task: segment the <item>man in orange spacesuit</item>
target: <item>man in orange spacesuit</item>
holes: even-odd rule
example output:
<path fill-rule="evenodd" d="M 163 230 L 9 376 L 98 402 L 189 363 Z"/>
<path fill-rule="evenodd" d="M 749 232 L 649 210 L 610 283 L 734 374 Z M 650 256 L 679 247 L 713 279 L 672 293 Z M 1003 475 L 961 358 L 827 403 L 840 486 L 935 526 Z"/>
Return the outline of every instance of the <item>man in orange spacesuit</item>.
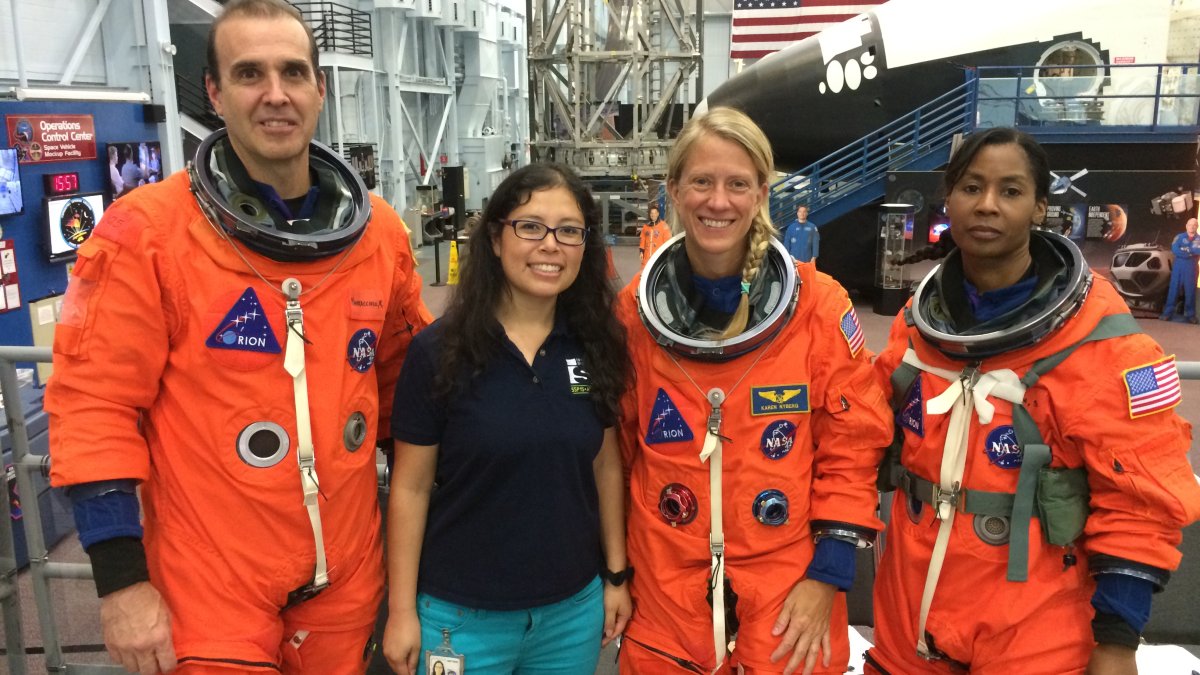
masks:
<path fill-rule="evenodd" d="M 228 126 L 205 139 L 188 169 L 116 202 L 80 251 L 54 344 L 55 373 L 45 399 L 51 422 L 54 484 L 69 488 L 82 541 L 93 563 L 106 645 L 113 659 L 131 672 L 222 672 L 349 673 L 365 671 L 383 581 L 375 454 L 377 431 L 388 424 L 392 389 L 410 338 L 428 323 L 405 227 L 385 203 L 369 195 L 360 178 L 338 155 L 311 140 L 326 91 L 311 33 L 294 8 L 278 0 L 243 0 L 230 3 L 212 27 L 207 92 Z"/>
<path fill-rule="evenodd" d="M 887 405 L 872 377 L 862 331 L 845 290 L 809 263 L 795 263 L 776 239 L 766 211 L 767 181 L 773 176 L 771 151 L 763 134 L 742 112 L 720 107 L 691 120 L 671 150 L 669 189 L 680 232 L 621 294 L 618 312 L 627 329 L 637 381 L 625 398 L 620 439 L 631 484 L 627 540 L 635 607 L 620 654 L 622 673 L 728 672 L 735 665 L 757 675 L 788 672 L 843 673 L 849 654 L 844 591 L 854 582 L 855 547 L 869 545 L 881 524 L 876 518 L 875 465 L 892 432 Z"/>
<path fill-rule="evenodd" d="M 867 672 L 899 675 L 913 673 L 1031 674 L 1134 673 L 1139 634 L 1149 617 L 1152 592 L 1161 590 L 1180 561 L 1181 529 L 1200 515 L 1200 490 L 1187 459 L 1191 427 L 1172 411 L 1182 398 L 1175 361 L 1140 329 L 1109 282 L 1094 275 L 1071 240 L 1031 227 L 1044 218 L 1050 181 L 1045 152 L 1028 136 L 1003 127 L 975 132 L 956 153 L 946 170 L 947 207 L 956 250 L 920 284 L 908 308 L 898 317 L 875 367 L 896 408 L 900 463 L 884 477 L 898 484 L 875 588 L 875 646 L 867 655 Z"/>

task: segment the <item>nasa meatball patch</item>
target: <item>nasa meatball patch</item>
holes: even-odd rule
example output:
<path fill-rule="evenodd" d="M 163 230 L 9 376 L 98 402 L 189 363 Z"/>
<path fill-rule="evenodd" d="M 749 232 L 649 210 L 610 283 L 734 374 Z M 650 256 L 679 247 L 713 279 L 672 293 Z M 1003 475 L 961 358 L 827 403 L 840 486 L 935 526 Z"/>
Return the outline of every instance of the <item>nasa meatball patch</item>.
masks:
<path fill-rule="evenodd" d="M 786 420 L 781 420 L 770 423 L 763 431 L 760 442 L 760 448 L 765 457 L 774 460 L 781 459 L 789 453 L 794 444 L 797 428 L 795 424 Z"/>
<path fill-rule="evenodd" d="M 1009 424 L 992 429 L 987 435 L 985 452 L 993 465 L 1006 469 L 1019 469 L 1023 460 L 1023 452 L 1017 441 L 1014 427 Z"/>
<path fill-rule="evenodd" d="M 258 297 L 253 288 L 247 288 L 233 306 L 225 315 L 205 342 L 206 346 L 211 348 L 276 354 L 281 352 L 280 346 L 266 317 Z"/>
<path fill-rule="evenodd" d="M 377 335 L 373 330 L 365 328 L 355 332 L 349 342 L 347 349 L 347 359 L 351 367 L 359 373 L 365 373 L 372 365 L 375 359 L 376 351 Z"/>

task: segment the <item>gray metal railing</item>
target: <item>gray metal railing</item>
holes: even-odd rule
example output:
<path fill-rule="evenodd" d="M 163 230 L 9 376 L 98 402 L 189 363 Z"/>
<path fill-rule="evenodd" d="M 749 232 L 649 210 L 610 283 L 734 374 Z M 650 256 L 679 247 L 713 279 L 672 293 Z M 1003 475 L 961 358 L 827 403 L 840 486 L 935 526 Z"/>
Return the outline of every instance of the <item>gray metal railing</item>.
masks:
<path fill-rule="evenodd" d="M 107 674 L 124 672 L 117 666 L 66 663 L 54 615 L 49 585 L 51 579 L 92 579 L 91 566 L 86 563 L 51 562 L 43 531 L 38 492 L 33 482 L 34 474 L 49 475 L 49 457 L 32 453 L 16 368 L 18 362 L 51 362 L 51 348 L 1 346 L 0 351 L 0 394 L 5 402 L 4 411 L 12 444 L 13 462 L 19 493 L 23 496 L 21 526 L 24 532 L 34 599 L 36 605 L 47 672 L 64 672 L 70 675 Z M 8 499 L 0 499 L 0 589 L 0 605 L 2 609 L 9 670 L 14 675 L 23 675 L 27 672 L 26 655 L 21 629 L 21 610 L 16 578 L 18 568 Z"/>

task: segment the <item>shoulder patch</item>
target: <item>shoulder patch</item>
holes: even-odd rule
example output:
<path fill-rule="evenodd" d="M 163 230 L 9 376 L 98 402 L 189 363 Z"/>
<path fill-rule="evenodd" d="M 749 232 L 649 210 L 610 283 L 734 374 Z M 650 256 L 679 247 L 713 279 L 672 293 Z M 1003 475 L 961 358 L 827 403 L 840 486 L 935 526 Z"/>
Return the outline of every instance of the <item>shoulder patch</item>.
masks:
<path fill-rule="evenodd" d="M 1137 418 L 1173 408 L 1179 404 L 1182 400 L 1180 381 L 1175 356 L 1171 355 L 1150 363 L 1125 370 L 1122 375 L 1127 394 L 1130 418 Z"/>
<path fill-rule="evenodd" d="M 863 346 L 865 342 L 865 337 L 861 325 L 852 303 L 848 307 L 842 315 L 840 321 L 840 330 L 847 342 L 852 356 L 856 356 Z"/>
<path fill-rule="evenodd" d="M 252 287 L 248 287 L 220 322 L 205 342 L 206 346 L 211 348 L 270 353 L 281 353 L 281 348 L 265 315 L 258 297 Z"/>
<path fill-rule="evenodd" d="M 694 440 L 693 433 L 676 406 L 664 389 L 659 388 L 655 400 L 645 438 L 647 444 L 657 444 L 670 442 Z"/>
<path fill-rule="evenodd" d="M 809 393 L 808 384 L 787 384 L 773 386 L 751 387 L 751 414 L 755 416 L 810 412 Z"/>

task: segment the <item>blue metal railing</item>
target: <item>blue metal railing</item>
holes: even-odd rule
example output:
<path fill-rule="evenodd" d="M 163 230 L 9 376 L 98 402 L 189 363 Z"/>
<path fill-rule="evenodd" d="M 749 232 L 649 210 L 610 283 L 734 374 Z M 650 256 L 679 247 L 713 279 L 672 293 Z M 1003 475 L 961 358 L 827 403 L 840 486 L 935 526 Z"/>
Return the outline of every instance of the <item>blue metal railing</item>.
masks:
<path fill-rule="evenodd" d="M 1098 66 L 986 66 L 968 72 L 968 77 L 977 81 L 977 127 L 1016 126 L 1053 142 L 1095 142 L 1096 134 L 1103 134 L 1106 142 L 1136 141 L 1193 142 L 1200 127 L 1200 64 L 1118 64 Z"/>
<path fill-rule="evenodd" d="M 771 218 L 779 228 L 793 218 L 798 205 L 805 204 L 810 208 L 810 220 L 817 225 L 823 225 L 863 204 L 883 196 L 887 171 L 931 169 L 946 163 L 955 135 L 972 130 L 975 117 L 975 82 L 971 80 L 922 106 L 906 116 L 890 123 L 772 185 Z"/>
<path fill-rule="evenodd" d="M 945 164 L 955 135 L 986 127 L 1015 126 L 1031 133 L 1044 142 L 1193 142 L 1200 133 L 1200 64 L 1117 65 L 1087 66 L 990 66 L 967 70 L 967 82 L 891 123 L 771 185 L 771 218 L 780 229 L 793 219 L 798 204 L 809 205 L 811 221 L 819 226 L 885 195 L 886 172 L 898 170 L 933 170 Z"/>

